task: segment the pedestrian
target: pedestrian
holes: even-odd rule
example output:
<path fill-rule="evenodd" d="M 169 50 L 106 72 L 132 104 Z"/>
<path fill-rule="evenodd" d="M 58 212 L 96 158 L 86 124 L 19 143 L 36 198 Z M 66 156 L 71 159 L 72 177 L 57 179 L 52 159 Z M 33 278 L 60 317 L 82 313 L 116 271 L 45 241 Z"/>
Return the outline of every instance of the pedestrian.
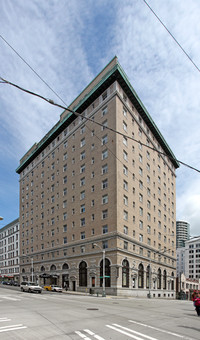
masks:
<path fill-rule="evenodd" d="M 198 295 L 196 290 L 194 290 L 192 294 L 191 298 L 193 302 L 194 307 L 195 305 L 195 300 L 197 296 Z"/>
<path fill-rule="evenodd" d="M 195 300 L 195 305 L 196 311 L 198 316 L 200 316 L 200 294 L 199 292 Z"/>

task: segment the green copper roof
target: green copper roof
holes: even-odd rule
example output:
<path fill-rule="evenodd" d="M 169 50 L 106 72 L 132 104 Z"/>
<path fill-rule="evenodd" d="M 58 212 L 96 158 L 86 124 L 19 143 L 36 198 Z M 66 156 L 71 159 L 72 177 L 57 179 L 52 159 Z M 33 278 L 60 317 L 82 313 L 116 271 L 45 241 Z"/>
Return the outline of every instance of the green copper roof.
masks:
<path fill-rule="evenodd" d="M 164 151 L 168 155 L 176 169 L 180 166 L 176 159 L 172 151 L 165 140 L 143 104 L 135 91 L 129 81 L 124 71 L 120 65 L 118 61 L 101 79 L 72 109 L 78 113 L 81 113 L 102 93 L 116 80 L 119 82 L 124 91 L 130 99 L 137 110 L 149 128 L 158 140 Z M 43 149 L 73 121 L 77 117 L 74 113 L 69 112 L 66 116 L 55 125 L 53 127 L 43 138 L 38 144 L 36 144 L 32 151 L 19 166 L 15 171 L 20 174 L 23 170 L 38 154 L 42 152 Z M 108 65 L 115 59 L 113 58 Z M 87 87 L 93 83 L 91 82 Z M 107 66 L 103 69 L 104 71 Z M 83 93 L 84 91 L 80 92 Z"/>

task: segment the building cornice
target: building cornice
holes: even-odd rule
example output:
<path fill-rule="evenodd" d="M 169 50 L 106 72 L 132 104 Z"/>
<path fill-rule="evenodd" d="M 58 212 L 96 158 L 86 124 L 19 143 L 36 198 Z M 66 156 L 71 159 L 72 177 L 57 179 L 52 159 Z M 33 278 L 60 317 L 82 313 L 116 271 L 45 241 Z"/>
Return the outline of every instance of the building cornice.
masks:
<path fill-rule="evenodd" d="M 110 70 L 108 66 L 113 62 L 113 58 L 112 60 L 107 66 L 109 70 L 102 77 L 92 89 L 82 98 L 81 98 L 79 102 L 73 106 L 73 102 L 69 107 L 75 112 L 79 114 L 83 113 L 86 108 L 90 105 L 112 84 L 117 80 L 123 90 L 129 98 L 138 112 L 142 118 L 154 135 L 160 144 L 165 153 L 168 155 L 175 168 L 179 168 L 179 164 L 174 155 L 172 151 L 149 114 L 148 112 L 130 83 L 124 71 L 117 60 L 115 64 Z M 24 154 L 25 159 L 20 161 L 21 163 L 15 171 L 19 174 L 45 149 L 47 145 L 51 142 L 68 126 L 77 118 L 76 114 L 72 112 L 68 112 L 65 117 L 64 113 L 68 110 L 66 110 L 61 114 L 61 118 L 57 123 L 42 139 L 38 144 L 36 143 L 32 146 L 33 152 L 27 152 L 27 158 Z M 81 94 L 92 84 L 94 79 L 86 88 Z M 101 73 L 95 78 L 96 79 L 100 77 Z M 107 68 L 104 68 L 104 73 Z M 76 99 L 78 99 L 79 95 Z"/>

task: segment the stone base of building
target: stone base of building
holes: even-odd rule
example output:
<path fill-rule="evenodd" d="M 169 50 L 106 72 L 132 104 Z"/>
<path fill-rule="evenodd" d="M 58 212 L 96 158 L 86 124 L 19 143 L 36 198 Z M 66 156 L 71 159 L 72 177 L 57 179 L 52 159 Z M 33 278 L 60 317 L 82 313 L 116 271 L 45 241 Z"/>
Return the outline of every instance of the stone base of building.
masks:
<path fill-rule="evenodd" d="M 112 288 L 106 288 L 106 295 L 112 296 L 125 297 L 129 297 L 150 298 L 157 298 L 172 299 L 176 299 L 176 293 L 175 291 L 161 290 L 152 290 L 149 293 L 149 289 L 140 289 Z M 102 287 L 100 288 L 96 287 L 92 288 L 89 288 L 77 287 L 77 292 L 86 293 L 97 296 L 103 296 L 103 292 Z"/>

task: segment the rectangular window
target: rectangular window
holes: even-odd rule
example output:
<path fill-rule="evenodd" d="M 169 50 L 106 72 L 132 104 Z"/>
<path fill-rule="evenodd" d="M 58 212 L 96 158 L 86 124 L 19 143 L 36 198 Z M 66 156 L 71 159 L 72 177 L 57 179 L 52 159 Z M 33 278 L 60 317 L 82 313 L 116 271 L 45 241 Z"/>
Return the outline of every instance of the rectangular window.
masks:
<path fill-rule="evenodd" d="M 128 212 L 124 210 L 123 215 L 124 216 L 124 220 L 126 220 L 127 222 L 128 218 Z"/>
<path fill-rule="evenodd" d="M 124 205 L 128 206 L 128 197 L 124 195 L 123 199 Z"/>
<path fill-rule="evenodd" d="M 124 241 L 124 249 L 127 250 L 128 250 L 128 242 L 126 241 Z"/>
<path fill-rule="evenodd" d="M 124 131 L 128 132 L 127 131 L 127 125 L 123 120 L 123 127 Z"/>
<path fill-rule="evenodd" d="M 85 211 L 85 204 L 83 204 L 82 206 L 81 204 L 80 213 L 84 213 Z"/>
<path fill-rule="evenodd" d="M 86 159 L 85 158 L 86 154 L 84 150 L 83 152 L 81 152 L 80 156 L 80 160 Z"/>
<path fill-rule="evenodd" d="M 85 239 L 85 232 L 81 232 L 81 239 Z"/>
<path fill-rule="evenodd" d="M 105 130 L 108 125 L 107 122 L 107 121 L 106 119 L 103 123 L 102 121 L 102 128 L 101 126 L 102 131 Z"/>
<path fill-rule="evenodd" d="M 128 141 L 126 137 L 124 135 L 123 138 L 123 144 L 126 146 L 128 146 Z"/>
<path fill-rule="evenodd" d="M 106 174 L 108 171 L 108 165 L 106 164 L 102 166 L 102 174 Z"/>
<path fill-rule="evenodd" d="M 128 169 L 124 164 L 123 166 L 123 174 L 127 176 L 128 176 Z"/>
<path fill-rule="evenodd" d="M 124 234 L 128 235 L 128 227 L 124 225 Z"/>
<path fill-rule="evenodd" d="M 123 159 L 126 161 L 128 161 L 128 154 L 124 149 L 123 151 Z"/>
<path fill-rule="evenodd" d="M 124 180 L 123 183 L 123 187 L 127 192 L 128 190 L 128 182 Z"/>
<path fill-rule="evenodd" d="M 102 110 L 102 116 L 106 115 L 108 111 L 107 105 L 106 108 L 105 106 Z"/>
<path fill-rule="evenodd" d="M 102 145 L 104 145 L 108 143 L 108 136 L 106 135 L 102 137 Z"/>
<path fill-rule="evenodd" d="M 85 177 L 84 177 L 80 179 L 80 186 L 84 186 L 85 184 Z"/>
<path fill-rule="evenodd" d="M 80 169 L 80 173 L 84 173 L 85 171 L 85 164 L 84 164 L 82 165 L 81 165 Z"/>
<path fill-rule="evenodd" d="M 139 175 L 142 176 L 143 176 L 143 170 L 140 166 L 139 168 Z"/>
<path fill-rule="evenodd" d="M 143 229 L 143 221 L 140 220 L 139 223 L 139 228 L 142 229 Z"/>
<path fill-rule="evenodd" d="M 102 152 L 102 160 L 106 159 L 108 156 L 108 150 L 107 149 L 103 151 Z"/>
<path fill-rule="evenodd" d="M 107 91 L 105 91 L 102 95 L 102 100 L 104 101 L 107 97 Z"/>
<path fill-rule="evenodd" d="M 82 140 L 81 138 L 80 147 L 83 147 L 85 144 L 85 138 L 83 138 Z"/>
<path fill-rule="evenodd" d="M 108 241 L 103 241 L 102 243 L 102 247 L 103 249 L 107 249 L 108 247 Z"/>
<path fill-rule="evenodd" d="M 104 219 L 108 218 L 108 210 L 106 209 L 107 210 L 103 210 L 102 213 L 102 219 Z"/>
<path fill-rule="evenodd" d="M 107 204 L 108 202 L 108 195 L 106 194 L 107 195 L 103 195 L 102 198 L 102 204 Z"/>
<path fill-rule="evenodd" d="M 82 227 L 85 226 L 85 218 L 81 218 L 80 223 L 81 228 Z"/>
<path fill-rule="evenodd" d="M 81 200 L 85 198 L 85 191 L 82 191 L 80 194 L 80 198 Z"/>
<path fill-rule="evenodd" d="M 106 179 L 102 181 L 102 189 L 106 189 L 108 186 L 108 179 Z"/>
<path fill-rule="evenodd" d="M 104 234 L 108 233 L 108 225 L 104 225 L 102 228 L 102 233 Z"/>

